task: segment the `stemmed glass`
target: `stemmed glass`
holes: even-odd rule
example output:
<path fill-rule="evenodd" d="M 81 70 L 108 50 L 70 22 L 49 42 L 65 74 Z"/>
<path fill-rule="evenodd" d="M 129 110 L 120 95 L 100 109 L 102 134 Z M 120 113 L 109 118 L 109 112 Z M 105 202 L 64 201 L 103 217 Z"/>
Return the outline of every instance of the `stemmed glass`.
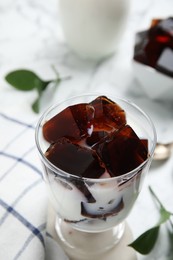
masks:
<path fill-rule="evenodd" d="M 90 94 L 86 95 L 73 97 L 58 104 L 52 107 L 45 112 L 40 119 L 36 128 L 36 143 L 43 166 L 43 176 L 48 189 L 50 200 L 56 212 L 56 219 L 55 228 L 63 248 L 68 252 L 73 252 L 73 256 L 77 256 L 83 259 L 99 255 L 112 247 L 119 242 L 123 235 L 125 226 L 124 222 L 131 210 L 136 200 L 141 189 L 144 178 L 149 169 L 153 155 L 156 143 L 156 133 L 152 122 L 148 116 L 138 107 L 129 101 L 119 98 L 106 96 L 122 107 L 126 113 L 127 122 L 141 139 L 148 141 L 148 158 L 137 167 L 126 173 L 117 177 L 93 179 L 76 176 L 57 167 L 48 160 L 45 154 L 50 144 L 43 137 L 43 124 L 69 106 L 76 104 L 89 102 L 98 97 L 98 94 Z"/>

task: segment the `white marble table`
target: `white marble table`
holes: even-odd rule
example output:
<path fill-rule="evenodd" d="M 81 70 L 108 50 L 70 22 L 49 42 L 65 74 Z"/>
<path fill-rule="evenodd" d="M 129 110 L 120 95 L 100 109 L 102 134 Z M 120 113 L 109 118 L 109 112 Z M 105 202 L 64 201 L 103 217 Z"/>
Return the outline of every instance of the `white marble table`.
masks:
<path fill-rule="evenodd" d="M 173 14 L 173 4 L 172 0 L 146 0 L 142 2 L 134 0 L 128 25 L 119 50 L 115 55 L 104 61 L 100 62 L 85 61 L 81 59 L 70 50 L 64 41 L 60 23 L 58 17 L 57 0 L 42 1 L 40 0 L 0 0 L 0 112 L 7 113 L 20 116 L 24 119 L 23 111 L 27 119 L 37 120 L 39 116 L 34 114 L 30 108 L 30 104 L 35 96 L 35 92 L 29 93 L 25 93 L 14 90 L 4 81 L 4 75 L 11 70 L 19 68 L 26 68 L 31 69 L 38 73 L 43 79 L 49 79 L 55 76 L 51 66 L 54 65 L 61 75 L 68 75 L 72 76 L 71 80 L 62 82 L 56 90 L 52 98 L 47 98 L 46 102 L 43 102 L 42 111 L 48 106 L 60 100 L 75 94 L 80 94 L 84 92 L 100 92 L 103 90 L 111 91 L 113 94 L 131 99 L 144 109 L 150 115 L 154 122 L 158 133 L 158 140 L 162 141 L 167 140 L 173 140 L 173 102 L 167 103 L 149 100 L 142 91 L 135 79 L 132 70 L 131 62 L 133 53 L 134 35 L 136 31 L 146 28 L 153 17 L 164 17 Z M 150 184 L 168 209 L 173 211 L 173 205 L 172 201 L 173 191 L 173 155 L 170 159 L 163 163 L 157 163 L 153 162 L 142 191 L 137 201 L 135 206 L 127 220 L 135 238 L 158 221 L 158 213 L 148 190 Z M 138 259 L 159 259 L 166 260 L 169 253 L 167 249 L 167 236 L 164 227 L 161 231 L 160 237 L 156 247 L 149 256 L 144 256 L 138 255 Z M 18 101 L 16 105 L 16 98 Z"/>

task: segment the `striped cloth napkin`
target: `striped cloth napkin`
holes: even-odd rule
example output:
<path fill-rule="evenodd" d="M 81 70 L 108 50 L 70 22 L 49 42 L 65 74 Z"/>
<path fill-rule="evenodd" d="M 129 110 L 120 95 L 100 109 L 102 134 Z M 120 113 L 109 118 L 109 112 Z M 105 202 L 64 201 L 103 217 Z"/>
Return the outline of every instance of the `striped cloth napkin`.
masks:
<path fill-rule="evenodd" d="M 55 242 L 51 237 L 51 234 L 46 230 L 48 202 L 46 189 L 42 177 L 42 170 L 35 144 L 35 126 L 38 118 L 31 117 L 30 122 L 26 122 L 23 118 L 19 120 L 19 116 L 10 116 L 3 111 L 0 114 L 0 199 L 0 259 L 5 260 L 28 260 L 32 259 L 37 260 L 45 259 L 54 260 L 56 259 L 61 260 L 67 259 L 60 247 Z"/>

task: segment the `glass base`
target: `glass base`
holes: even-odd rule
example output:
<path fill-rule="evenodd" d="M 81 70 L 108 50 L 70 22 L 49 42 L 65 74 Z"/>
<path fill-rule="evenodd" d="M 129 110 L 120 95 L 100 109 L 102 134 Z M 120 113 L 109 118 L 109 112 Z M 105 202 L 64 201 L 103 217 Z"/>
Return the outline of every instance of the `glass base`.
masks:
<path fill-rule="evenodd" d="M 55 227 L 57 233 L 60 240 L 61 245 L 69 256 L 72 257 L 78 256 L 81 259 L 88 259 L 103 253 L 110 249 L 119 242 L 122 237 L 124 233 L 125 227 L 124 223 L 122 223 L 114 227 L 113 228 L 103 232 L 93 233 L 89 233 L 77 230 L 73 228 L 70 224 L 65 222 L 59 218 L 57 216 L 56 220 Z"/>

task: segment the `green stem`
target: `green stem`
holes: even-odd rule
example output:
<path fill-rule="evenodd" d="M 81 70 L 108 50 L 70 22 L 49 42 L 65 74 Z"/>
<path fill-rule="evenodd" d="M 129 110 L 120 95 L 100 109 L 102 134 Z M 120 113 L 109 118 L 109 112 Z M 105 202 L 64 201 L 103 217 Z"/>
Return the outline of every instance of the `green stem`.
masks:
<path fill-rule="evenodd" d="M 151 187 L 150 185 L 149 188 L 149 189 L 151 193 L 156 200 L 160 206 L 161 208 L 165 210 L 165 208 L 162 203 L 157 196 Z"/>
<path fill-rule="evenodd" d="M 52 81 L 53 83 L 54 81 L 57 86 L 61 81 L 68 80 L 72 78 L 71 76 L 60 77 L 60 75 L 58 71 L 56 69 L 54 65 L 51 65 L 52 68 L 55 73 L 57 78 L 55 78 L 57 79 Z"/>
<path fill-rule="evenodd" d="M 58 79 L 59 77 L 60 76 L 58 71 L 56 69 L 54 65 L 51 65 L 51 66 L 57 77 Z"/>

